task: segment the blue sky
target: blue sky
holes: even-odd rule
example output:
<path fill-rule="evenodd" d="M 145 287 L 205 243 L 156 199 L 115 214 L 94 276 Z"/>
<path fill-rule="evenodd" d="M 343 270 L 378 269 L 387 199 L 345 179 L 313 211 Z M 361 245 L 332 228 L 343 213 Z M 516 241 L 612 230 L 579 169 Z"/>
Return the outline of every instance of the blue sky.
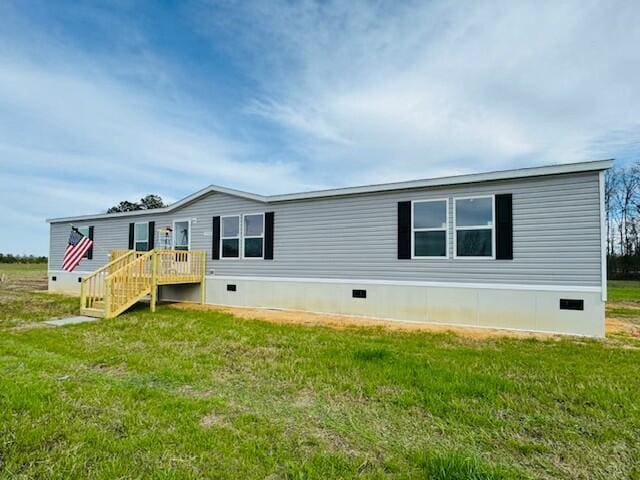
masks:
<path fill-rule="evenodd" d="M 171 202 L 212 183 L 267 194 L 612 157 L 625 161 L 640 158 L 640 1 L 493 2 L 425 1 L 420 2 L 162 1 L 64 2 L 5 0 L 0 5 L 0 216 L 8 232 L 0 237 L 0 252 L 47 254 L 48 230 L 44 218 L 103 211 L 116 202 L 156 192 Z"/>

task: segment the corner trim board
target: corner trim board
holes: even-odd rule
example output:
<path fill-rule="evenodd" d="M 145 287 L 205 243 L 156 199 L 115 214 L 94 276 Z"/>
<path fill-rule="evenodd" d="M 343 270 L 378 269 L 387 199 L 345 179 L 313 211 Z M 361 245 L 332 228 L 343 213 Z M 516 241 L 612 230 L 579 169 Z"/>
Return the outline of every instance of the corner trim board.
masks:
<path fill-rule="evenodd" d="M 600 206 L 600 218 L 601 240 L 601 297 L 603 302 L 607 302 L 607 256 L 606 247 L 607 243 L 606 234 L 605 186 L 605 171 L 599 171 L 599 184 Z"/>

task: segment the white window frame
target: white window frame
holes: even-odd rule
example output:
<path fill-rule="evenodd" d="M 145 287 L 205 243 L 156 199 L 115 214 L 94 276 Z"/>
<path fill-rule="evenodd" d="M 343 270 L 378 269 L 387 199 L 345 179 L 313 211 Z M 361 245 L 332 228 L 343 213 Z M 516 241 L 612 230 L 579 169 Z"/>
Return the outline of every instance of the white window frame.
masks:
<path fill-rule="evenodd" d="M 440 260 L 446 260 L 450 258 L 449 243 L 449 198 L 435 198 L 433 199 L 428 199 L 412 200 L 411 205 L 411 259 L 418 259 L 416 260 L 424 259 L 429 260 L 433 259 Z M 415 228 L 414 223 L 414 204 L 418 203 L 441 202 L 445 201 L 445 219 L 446 221 L 445 228 Z M 445 230 L 445 250 L 446 254 L 443 256 L 421 256 L 415 255 L 415 232 L 441 231 Z"/>
<path fill-rule="evenodd" d="M 147 252 L 151 249 L 149 243 L 149 222 L 135 222 L 133 225 L 133 251 L 136 252 Z M 136 233 L 138 225 L 146 225 L 147 227 L 144 232 L 147 232 L 147 239 L 145 240 L 137 240 L 136 237 Z M 136 244 L 144 241 L 147 245 L 147 250 L 136 250 Z"/>
<path fill-rule="evenodd" d="M 495 260 L 496 248 L 495 207 L 495 194 L 487 194 L 483 195 L 475 195 L 459 197 L 454 197 L 453 212 L 454 221 L 453 232 L 453 255 L 454 259 L 471 260 Z M 456 214 L 457 212 L 457 200 L 481 199 L 484 198 L 491 198 L 492 219 L 492 223 L 491 227 L 487 227 L 486 225 L 470 226 L 457 226 Z M 457 251 L 457 234 L 458 230 L 480 230 L 484 229 L 488 230 L 489 228 L 491 229 L 491 256 L 458 256 Z"/>
<path fill-rule="evenodd" d="M 172 241 L 172 246 L 173 250 L 176 250 L 176 239 L 177 235 L 176 227 L 176 223 L 185 222 L 188 224 L 188 241 L 187 250 L 191 250 L 191 243 L 192 239 L 191 237 L 192 233 L 191 220 L 190 218 L 184 218 L 182 219 L 174 219 L 172 225 L 173 230 Z"/>
<path fill-rule="evenodd" d="M 242 250 L 243 246 L 242 237 L 242 224 L 243 220 L 242 215 L 238 214 L 231 215 L 220 216 L 220 250 L 219 255 L 220 259 L 231 260 L 238 260 L 242 258 Z M 238 239 L 238 257 L 227 257 L 223 255 L 223 239 Z M 224 236 L 224 218 L 238 218 L 238 232 L 237 236 Z"/>
<path fill-rule="evenodd" d="M 241 221 L 241 258 L 248 260 L 259 260 L 264 259 L 265 235 L 265 212 L 258 212 L 256 213 L 252 213 L 242 214 Z M 245 224 L 244 220 L 246 216 L 261 216 L 263 225 L 262 235 L 258 236 L 254 235 L 248 236 L 244 233 Z M 245 239 L 254 239 L 259 237 L 262 241 L 262 255 L 259 257 L 245 257 Z"/>

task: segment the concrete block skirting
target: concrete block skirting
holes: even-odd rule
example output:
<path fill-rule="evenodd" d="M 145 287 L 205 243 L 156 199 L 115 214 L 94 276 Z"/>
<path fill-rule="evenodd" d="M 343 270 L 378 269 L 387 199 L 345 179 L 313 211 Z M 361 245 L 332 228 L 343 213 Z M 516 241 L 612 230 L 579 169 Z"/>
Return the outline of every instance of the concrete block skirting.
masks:
<path fill-rule="evenodd" d="M 243 277 L 222 277 L 208 276 L 206 280 L 205 303 L 233 306 L 284 309 L 361 316 L 391 320 L 464 326 L 484 327 L 604 337 L 604 305 L 599 287 L 503 285 L 432 284 L 428 282 L 414 282 L 354 281 L 326 279 L 295 279 Z M 200 284 L 161 286 L 159 293 L 159 300 L 200 302 Z M 79 294 L 80 284 L 76 279 L 88 272 L 55 272 L 49 271 L 49 290 L 55 292 Z M 560 310 L 560 299 L 583 300 L 584 310 Z M 353 298 L 353 290 L 366 290 L 366 298 Z M 52 281 L 54 274 L 58 279 Z"/>
<path fill-rule="evenodd" d="M 362 316 L 391 320 L 464 326 L 486 327 L 604 337 L 604 304 L 599 287 L 554 287 L 508 286 L 481 286 L 465 287 L 458 284 L 450 285 L 410 284 L 340 280 L 252 279 L 240 277 L 207 277 L 205 303 L 233 306 L 276 308 Z M 560 299 L 583 300 L 584 310 L 560 310 Z M 353 298 L 353 290 L 366 290 L 366 298 Z M 188 295 L 197 299 L 197 286 Z M 174 290 L 173 295 L 176 301 L 179 293 Z"/>
<path fill-rule="evenodd" d="M 93 273 L 89 271 L 80 271 L 68 272 L 60 270 L 48 270 L 48 291 L 54 293 L 62 293 L 72 295 L 80 295 L 81 282 L 78 280 Z"/>

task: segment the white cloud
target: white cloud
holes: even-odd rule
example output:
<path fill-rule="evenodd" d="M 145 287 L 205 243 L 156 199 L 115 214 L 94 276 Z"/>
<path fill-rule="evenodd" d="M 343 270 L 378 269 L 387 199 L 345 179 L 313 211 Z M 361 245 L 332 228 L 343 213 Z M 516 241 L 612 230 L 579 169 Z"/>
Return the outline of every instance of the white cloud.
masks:
<path fill-rule="evenodd" d="M 63 45 L 55 41 L 47 42 L 39 35 L 35 45 L 29 38 L 11 37 L 16 51 L 1 48 L 0 63 L 0 199 L 2 218 L 11 223 L 12 234 L 3 236 L 0 242 L 0 251 L 47 253 L 48 229 L 44 218 L 99 212 L 124 199 L 134 200 L 147 193 L 158 193 L 168 200 L 180 198 L 211 183 L 267 192 L 279 191 L 286 184 L 293 184 L 298 176 L 295 165 L 261 158 L 257 146 L 240 141 L 228 132 L 234 129 L 224 126 L 218 111 L 210 112 L 193 95 L 174 89 L 169 81 L 160 86 L 150 81 L 154 74 L 144 62 L 128 64 L 131 58 L 111 56 L 105 61 L 90 58 L 75 46 Z M 48 50 L 48 58 L 35 59 L 29 54 L 42 45 Z M 118 77 L 122 70 L 144 80 L 142 85 Z M 4 32 L 0 31 L 1 46 L 10 43 Z M 115 62 L 119 66 L 117 74 L 110 68 Z M 172 77 L 168 67 L 161 76 Z"/>
<path fill-rule="evenodd" d="M 3 217 L 21 224 L 29 239 L 3 237 L 0 251 L 28 247 L 35 253 L 46 253 L 47 233 L 43 218 L 101 210 L 116 202 L 153 192 L 175 200 L 210 183 L 267 193 L 435 176 L 554 162 L 565 162 L 615 156 L 629 158 L 640 153 L 639 88 L 640 2 L 577 1 L 555 2 L 369 2 L 258 1 L 183 5 L 194 29 L 210 38 L 211 55 L 230 60 L 237 69 L 227 81 L 246 80 L 234 93 L 234 102 L 218 103 L 191 86 L 206 85 L 208 78 L 189 84 L 190 72 L 155 50 L 155 46 L 136 25 L 136 15 L 85 6 L 69 12 L 89 22 L 111 41 L 109 50 L 98 55 L 54 30 L 32 24 L 17 8 L 0 7 L 0 198 Z M 70 200 L 77 191 L 86 200 L 79 204 Z"/>
<path fill-rule="evenodd" d="M 328 168 L 343 182 L 377 181 L 462 171 L 473 171 L 537 163 L 577 161 L 618 154 L 617 145 L 605 148 L 609 132 L 625 129 L 629 141 L 640 136 L 636 112 L 640 104 L 640 66 L 637 47 L 640 43 L 640 4 L 636 2 L 583 1 L 565 2 L 340 2 L 268 2 L 248 4 L 243 11 L 216 12 L 209 17 L 199 11 L 199 29 L 218 38 L 220 28 L 236 34 L 234 48 L 245 48 L 248 72 L 253 72 L 262 87 L 258 100 L 262 106 L 256 113 L 290 131 L 291 148 L 309 155 L 309 161 Z"/>

